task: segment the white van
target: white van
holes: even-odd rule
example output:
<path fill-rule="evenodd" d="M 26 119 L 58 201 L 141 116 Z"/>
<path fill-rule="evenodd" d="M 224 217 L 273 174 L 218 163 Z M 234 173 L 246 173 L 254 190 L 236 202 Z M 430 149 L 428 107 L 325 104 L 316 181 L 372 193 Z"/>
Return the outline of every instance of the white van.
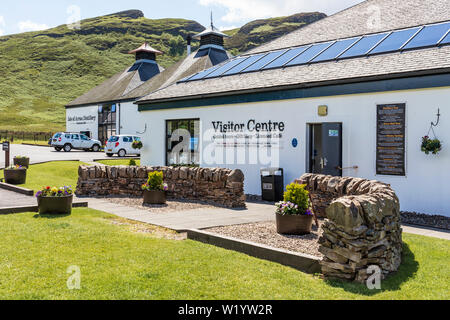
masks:
<path fill-rule="evenodd" d="M 120 157 L 124 157 L 128 155 L 133 155 L 140 156 L 140 149 L 132 149 L 132 145 L 134 141 L 141 141 L 140 137 L 129 135 L 114 135 L 116 136 L 111 136 L 108 140 L 105 148 L 105 152 L 108 157 L 111 157 L 116 154 Z"/>

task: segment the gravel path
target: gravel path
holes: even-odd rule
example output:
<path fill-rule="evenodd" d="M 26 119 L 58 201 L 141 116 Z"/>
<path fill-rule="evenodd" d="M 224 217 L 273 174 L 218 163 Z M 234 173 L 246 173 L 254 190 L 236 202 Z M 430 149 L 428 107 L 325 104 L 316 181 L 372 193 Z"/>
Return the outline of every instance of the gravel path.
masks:
<path fill-rule="evenodd" d="M 321 228 L 318 230 L 314 223 L 313 229 L 311 234 L 303 236 L 287 235 L 281 235 L 276 232 L 276 226 L 275 222 L 265 222 L 263 223 L 247 224 L 230 226 L 207 229 L 206 231 L 222 235 L 266 245 L 277 248 L 297 252 L 309 254 L 318 257 L 324 256 L 318 251 L 319 247 L 318 240 L 322 232 Z M 322 226 L 322 221 L 319 221 L 319 225 Z"/>
<path fill-rule="evenodd" d="M 180 200 L 174 201 L 168 200 L 166 205 L 143 205 L 143 201 L 142 197 L 137 198 L 121 197 L 113 197 L 105 199 L 108 201 L 130 207 L 133 207 L 141 209 L 145 209 L 154 213 L 162 213 L 183 211 L 190 210 L 208 208 L 215 208 L 212 206 L 204 203 L 189 201 L 184 201 Z"/>
<path fill-rule="evenodd" d="M 450 230 L 450 218 L 448 217 L 437 215 L 431 215 L 423 214 L 412 212 L 401 212 L 401 222 L 405 224 L 409 224 L 414 225 L 430 227 L 448 230 Z"/>

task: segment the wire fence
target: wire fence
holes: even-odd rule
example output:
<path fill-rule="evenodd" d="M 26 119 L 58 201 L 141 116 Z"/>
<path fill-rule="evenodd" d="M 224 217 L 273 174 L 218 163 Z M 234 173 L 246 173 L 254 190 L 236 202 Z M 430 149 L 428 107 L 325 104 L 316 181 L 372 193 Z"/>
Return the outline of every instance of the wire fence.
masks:
<path fill-rule="evenodd" d="M 13 142 L 17 141 L 28 142 L 32 142 L 36 143 L 41 142 L 46 142 L 53 137 L 53 133 L 49 132 L 26 132 L 12 131 L 0 130 L 0 141 L 8 141 Z"/>

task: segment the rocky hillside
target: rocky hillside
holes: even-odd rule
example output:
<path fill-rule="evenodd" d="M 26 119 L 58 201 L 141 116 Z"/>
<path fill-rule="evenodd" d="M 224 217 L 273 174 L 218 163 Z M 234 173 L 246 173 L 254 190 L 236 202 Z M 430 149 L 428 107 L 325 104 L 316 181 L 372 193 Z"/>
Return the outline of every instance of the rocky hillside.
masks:
<path fill-rule="evenodd" d="M 205 28 L 195 21 L 180 19 L 161 19 L 153 20 L 145 18 L 142 12 L 137 9 L 81 21 L 81 29 L 70 29 L 65 25 L 43 31 L 18 34 L 0 37 L 0 73 L 2 77 L 0 84 L 0 130 L 55 131 L 65 128 L 65 114 L 64 105 L 114 74 L 132 64 L 134 57 L 126 53 L 145 42 L 166 53 L 157 60 L 163 67 L 167 67 L 184 57 L 186 48 L 185 37 L 202 31 Z M 254 21 L 237 30 L 228 31 L 233 37 L 227 41 L 227 47 L 237 54 L 323 17 L 323 14 L 313 13 L 296 15 L 289 17 Z"/>
<path fill-rule="evenodd" d="M 236 29 L 226 32 L 233 37 L 226 41 L 226 45 L 228 49 L 240 52 L 244 52 L 260 45 L 260 44 L 268 42 L 313 22 L 317 21 L 326 17 L 324 13 L 314 12 L 312 13 L 300 13 L 285 17 L 256 20 L 249 23 L 238 29 Z"/>

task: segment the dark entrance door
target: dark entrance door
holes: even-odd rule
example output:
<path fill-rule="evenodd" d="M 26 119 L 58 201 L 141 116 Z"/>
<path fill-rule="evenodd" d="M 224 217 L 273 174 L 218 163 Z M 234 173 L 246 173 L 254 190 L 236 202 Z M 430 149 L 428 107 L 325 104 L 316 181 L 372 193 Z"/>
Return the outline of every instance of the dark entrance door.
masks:
<path fill-rule="evenodd" d="M 312 124 L 309 126 L 310 130 L 310 147 L 309 168 L 311 173 L 314 173 L 337 176 L 342 176 L 342 123 L 322 123 L 320 124 Z"/>

